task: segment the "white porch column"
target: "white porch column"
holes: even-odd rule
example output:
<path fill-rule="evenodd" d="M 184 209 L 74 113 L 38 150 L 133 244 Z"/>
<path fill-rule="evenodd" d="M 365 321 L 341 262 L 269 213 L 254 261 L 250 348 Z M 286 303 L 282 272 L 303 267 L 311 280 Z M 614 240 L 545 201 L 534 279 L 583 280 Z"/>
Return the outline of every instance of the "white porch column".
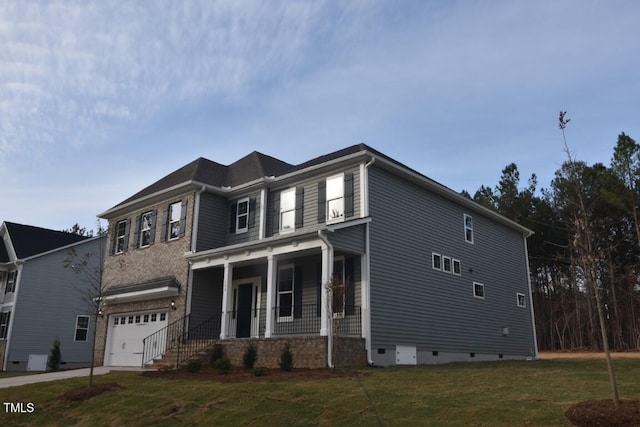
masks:
<path fill-rule="evenodd" d="M 277 260 L 275 256 L 269 254 L 268 259 L 267 278 L 266 315 L 266 321 L 265 338 L 269 338 L 273 336 L 275 315 L 275 311 L 274 308 L 277 300 L 276 298 L 277 276 Z"/>
<path fill-rule="evenodd" d="M 331 327 L 330 320 L 332 316 L 331 309 L 331 302 L 328 295 L 327 289 L 327 285 L 330 281 L 333 268 L 333 248 L 324 246 L 322 248 L 322 263 L 321 286 L 321 323 L 320 336 L 328 336 Z"/>
<path fill-rule="evenodd" d="M 231 290 L 233 271 L 233 265 L 230 263 L 224 263 L 223 287 L 222 308 L 221 328 L 220 337 L 222 339 L 226 339 L 228 330 L 229 317 L 228 313 L 233 310 L 232 303 L 232 288 Z"/>

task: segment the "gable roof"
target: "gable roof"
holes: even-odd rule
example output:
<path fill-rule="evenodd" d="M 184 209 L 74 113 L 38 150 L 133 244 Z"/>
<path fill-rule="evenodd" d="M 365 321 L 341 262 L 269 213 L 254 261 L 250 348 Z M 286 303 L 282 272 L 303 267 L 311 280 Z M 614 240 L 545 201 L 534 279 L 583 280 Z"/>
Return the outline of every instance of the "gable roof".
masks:
<path fill-rule="evenodd" d="M 0 263 L 5 263 L 10 261 L 10 259 L 4 243 L 0 238 Z"/>
<path fill-rule="evenodd" d="M 52 230 L 33 226 L 25 225 L 9 222 L 4 222 L 5 226 L 8 233 L 14 250 L 18 259 L 23 259 L 87 239 L 89 237 L 81 236 L 76 234 Z M 7 250 L 4 245 L 0 245 L 6 254 L 6 262 L 9 261 Z M 0 249 L 0 261 L 2 261 L 2 249 Z"/>

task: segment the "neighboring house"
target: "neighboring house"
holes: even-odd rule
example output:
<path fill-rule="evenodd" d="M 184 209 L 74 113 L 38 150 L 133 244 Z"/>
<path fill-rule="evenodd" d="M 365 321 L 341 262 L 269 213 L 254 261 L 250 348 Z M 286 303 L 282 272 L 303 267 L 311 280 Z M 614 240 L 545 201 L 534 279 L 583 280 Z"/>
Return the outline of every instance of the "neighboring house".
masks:
<path fill-rule="evenodd" d="M 295 166 L 256 152 L 226 166 L 201 158 L 172 173 L 100 215 L 109 221 L 111 251 L 105 258 L 105 313 L 98 343 L 99 360 L 107 365 L 138 365 L 149 362 L 172 346 L 209 338 L 223 339 L 225 344 L 242 343 L 252 338 L 265 351 L 278 352 L 282 345 L 269 347 L 269 342 L 292 342 L 297 366 L 325 366 L 332 363 L 332 339 L 348 336 L 345 353 L 354 357 L 344 363 L 362 360 L 381 365 L 448 362 L 455 360 L 534 359 L 537 355 L 529 279 L 526 239 L 531 231 L 481 206 L 362 143 Z M 325 289 L 333 277 L 346 284 L 346 293 L 332 297 Z"/>
<path fill-rule="evenodd" d="M 79 254 L 95 253 L 94 259 L 98 270 L 101 259 L 100 245 L 104 244 L 104 239 L 83 237 L 75 234 L 7 222 L 0 224 L 0 368 L 7 371 L 32 370 L 45 370 L 48 354 L 56 337 L 60 338 L 62 361 L 61 368 L 67 369 L 88 366 L 91 359 L 91 335 L 95 322 L 83 299 L 87 285 L 69 268 L 65 268 L 64 262 L 72 248 Z"/>

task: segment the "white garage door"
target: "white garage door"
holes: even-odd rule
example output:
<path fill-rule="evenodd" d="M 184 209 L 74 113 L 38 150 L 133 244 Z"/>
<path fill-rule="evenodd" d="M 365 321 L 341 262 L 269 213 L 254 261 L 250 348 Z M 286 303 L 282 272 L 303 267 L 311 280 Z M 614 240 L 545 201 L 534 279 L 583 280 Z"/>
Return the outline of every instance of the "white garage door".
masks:
<path fill-rule="evenodd" d="M 133 313 L 114 315 L 110 316 L 110 321 L 108 341 L 108 351 L 109 359 L 104 361 L 107 366 L 141 366 L 143 353 L 143 339 L 167 326 L 167 312 L 154 312 L 152 313 Z"/>

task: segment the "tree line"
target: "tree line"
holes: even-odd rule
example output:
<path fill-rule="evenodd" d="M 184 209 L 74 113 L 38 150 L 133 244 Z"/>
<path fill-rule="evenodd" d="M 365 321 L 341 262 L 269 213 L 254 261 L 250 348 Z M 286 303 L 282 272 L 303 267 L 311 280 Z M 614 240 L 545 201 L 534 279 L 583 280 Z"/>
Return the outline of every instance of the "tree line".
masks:
<path fill-rule="evenodd" d="M 537 189 L 537 177 L 533 173 L 525 186 L 521 187 L 519 171 L 515 162 L 506 166 L 497 185 L 493 188 L 482 185 L 473 196 L 463 190 L 463 195 L 527 227 L 536 233 L 528 239 L 533 304 L 535 315 L 539 350 L 603 349 L 605 337 L 601 334 L 599 318 L 603 319 L 606 337 L 612 350 L 640 350 L 640 284 L 638 280 L 640 269 L 640 214 L 638 206 L 640 199 L 640 145 L 628 135 L 621 133 L 616 142 L 609 165 L 598 163 L 589 165 L 574 158 L 565 141 L 566 160 L 556 172 L 549 188 Z M 563 116 L 561 112 L 560 125 L 564 137 Z"/>

